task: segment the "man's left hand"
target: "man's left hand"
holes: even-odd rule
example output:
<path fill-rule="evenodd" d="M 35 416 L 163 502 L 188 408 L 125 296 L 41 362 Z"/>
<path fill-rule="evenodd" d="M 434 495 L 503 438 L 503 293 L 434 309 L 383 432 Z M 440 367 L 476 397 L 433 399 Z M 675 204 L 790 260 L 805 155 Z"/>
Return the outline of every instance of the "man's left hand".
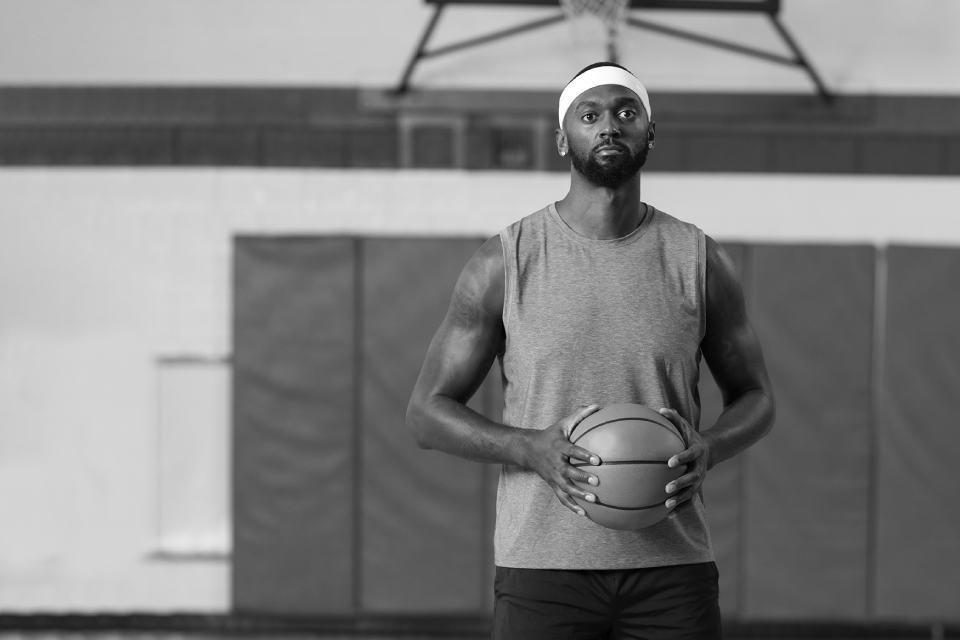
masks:
<path fill-rule="evenodd" d="M 670 468 L 686 465 L 686 473 L 666 485 L 665 492 L 670 495 L 665 504 L 666 508 L 671 511 L 683 503 L 690 500 L 699 493 L 709 467 L 710 457 L 709 448 L 700 433 L 693 429 L 687 421 L 674 410 L 666 408 L 661 408 L 659 413 L 670 420 L 680 432 L 687 446 L 685 450 L 671 457 L 667 462 Z"/>

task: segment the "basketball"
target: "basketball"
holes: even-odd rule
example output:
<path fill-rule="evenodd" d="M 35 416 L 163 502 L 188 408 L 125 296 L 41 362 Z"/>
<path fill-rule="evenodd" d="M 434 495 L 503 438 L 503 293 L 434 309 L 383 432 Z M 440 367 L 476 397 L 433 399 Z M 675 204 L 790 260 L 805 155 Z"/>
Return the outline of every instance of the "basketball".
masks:
<path fill-rule="evenodd" d="M 602 461 L 598 467 L 579 461 L 572 461 L 575 466 L 584 466 L 600 480 L 597 487 L 578 483 L 597 497 L 596 504 L 574 498 L 592 521 L 612 529 L 630 530 L 648 527 L 660 521 L 667 515 L 665 485 L 683 474 L 686 470 L 683 466 L 671 469 L 667 465 L 668 459 L 686 448 L 683 438 L 675 426 L 665 417 L 645 406 L 637 404 L 613 404 L 602 408 L 581 421 L 569 435 L 572 442 L 598 455 Z"/>

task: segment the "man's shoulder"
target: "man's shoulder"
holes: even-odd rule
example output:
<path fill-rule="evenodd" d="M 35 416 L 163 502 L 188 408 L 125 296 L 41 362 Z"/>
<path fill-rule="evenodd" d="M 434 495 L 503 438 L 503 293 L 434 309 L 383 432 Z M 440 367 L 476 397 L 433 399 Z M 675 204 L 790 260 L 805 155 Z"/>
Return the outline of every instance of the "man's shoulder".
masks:
<path fill-rule="evenodd" d="M 487 239 L 466 263 L 456 284 L 454 297 L 471 300 L 490 317 L 499 317 L 502 312 L 504 289 L 504 259 L 500 235 L 498 234 Z"/>
<path fill-rule="evenodd" d="M 702 256 L 706 249 L 707 236 L 701 228 L 693 223 L 676 217 L 657 208 L 653 208 L 654 213 L 652 222 L 650 226 L 653 232 L 660 241 L 670 245 L 688 247 Z"/>
<path fill-rule="evenodd" d="M 696 224 L 672 215 L 653 205 L 649 205 L 654 213 L 654 220 L 661 225 L 690 230 L 694 230 L 702 232 Z"/>
<path fill-rule="evenodd" d="M 550 209 L 551 205 L 548 204 L 533 212 L 523 216 L 517 219 L 502 230 L 501 233 L 505 232 L 509 233 L 527 227 L 540 225 L 544 224 L 550 214 Z"/>
<path fill-rule="evenodd" d="M 488 270 L 492 267 L 502 266 L 503 262 L 503 252 L 502 247 L 501 234 L 498 233 L 488 238 L 477 250 L 468 263 L 468 267 L 472 265 L 474 269 Z"/>

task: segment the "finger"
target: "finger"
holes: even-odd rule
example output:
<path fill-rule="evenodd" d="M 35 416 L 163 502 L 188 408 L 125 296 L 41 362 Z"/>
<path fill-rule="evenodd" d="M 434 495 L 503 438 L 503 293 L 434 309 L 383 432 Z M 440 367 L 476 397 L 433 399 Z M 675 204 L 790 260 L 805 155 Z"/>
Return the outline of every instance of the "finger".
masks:
<path fill-rule="evenodd" d="M 691 428 L 685 419 L 675 410 L 666 407 L 658 410 L 658 412 L 665 417 L 679 429 L 683 432 Z"/>
<path fill-rule="evenodd" d="M 693 448 L 689 448 L 671 457 L 668 461 L 668 467 L 673 468 L 686 464 L 693 463 L 702 455 L 702 451 L 699 449 Z"/>
<path fill-rule="evenodd" d="M 567 478 L 574 482 L 586 485 L 597 486 L 599 485 L 599 478 L 584 469 L 574 466 L 566 472 Z"/>
<path fill-rule="evenodd" d="M 598 465 L 601 463 L 601 459 L 597 455 L 590 451 L 581 447 L 574 445 L 570 445 L 565 454 L 570 458 L 579 460 L 594 465 Z"/>
<path fill-rule="evenodd" d="M 674 410 L 669 408 L 662 408 L 657 412 L 666 417 L 667 417 L 673 425 L 677 428 L 687 447 L 689 447 L 691 442 L 691 434 L 694 430 L 680 414 Z"/>
<path fill-rule="evenodd" d="M 572 496 L 588 502 L 596 502 L 596 496 L 586 487 L 576 484 L 572 478 L 564 477 L 558 487 L 561 490 Z"/>
<path fill-rule="evenodd" d="M 699 481 L 699 475 L 695 473 L 690 473 L 681 476 L 673 480 L 666 485 L 665 486 L 665 493 L 675 493 L 681 489 L 696 485 Z"/>
<path fill-rule="evenodd" d="M 573 499 L 570 495 L 562 490 L 558 487 L 553 487 L 555 494 L 560 502 L 569 509 L 578 515 L 585 516 L 585 511 Z"/>
<path fill-rule="evenodd" d="M 574 413 L 567 417 L 564 427 L 564 435 L 568 438 L 575 427 L 585 418 L 599 410 L 600 406 L 595 403 L 590 403 L 592 404 L 583 405 Z"/>
<path fill-rule="evenodd" d="M 658 413 L 666 417 L 677 426 L 683 421 L 679 415 L 675 410 L 665 407 L 658 409 Z"/>
<path fill-rule="evenodd" d="M 690 500 L 697 494 L 697 491 L 692 488 L 687 488 L 668 498 L 665 503 L 665 507 L 669 510 L 673 509 Z"/>

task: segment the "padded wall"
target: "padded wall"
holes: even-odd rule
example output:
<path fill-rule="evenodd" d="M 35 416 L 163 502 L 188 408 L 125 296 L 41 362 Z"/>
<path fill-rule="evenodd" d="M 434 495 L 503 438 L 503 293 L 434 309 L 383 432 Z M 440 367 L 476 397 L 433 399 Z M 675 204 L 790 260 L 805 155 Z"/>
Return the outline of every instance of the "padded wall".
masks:
<path fill-rule="evenodd" d="M 233 602 L 236 610 L 291 614 L 342 613 L 353 608 L 354 502 L 352 497 L 354 458 L 354 240 L 338 238 L 240 238 L 235 242 L 233 419 L 234 423 L 234 505 Z"/>
<path fill-rule="evenodd" d="M 456 277 L 481 240 L 411 239 L 240 238 L 235 244 L 234 521 L 233 599 L 236 610 L 276 614 L 477 613 L 490 610 L 492 507 L 496 467 L 419 449 L 404 425 L 405 409 L 429 341 L 445 313 Z M 497 388 L 497 366 L 470 403 L 478 411 L 497 418 L 503 399 Z"/>
<path fill-rule="evenodd" d="M 754 318 L 776 394 L 778 411 L 774 430 L 748 452 L 744 489 L 747 529 L 744 616 L 748 618 L 845 619 L 862 617 L 866 611 L 868 498 L 871 359 L 874 293 L 874 251 L 873 247 L 760 246 L 753 249 Z"/>
<path fill-rule="evenodd" d="M 404 412 L 430 340 L 445 313 L 457 275 L 481 242 L 473 240 L 370 239 L 364 242 L 363 274 L 362 415 L 360 424 L 363 436 L 362 537 L 362 609 L 374 612 L 421 612 L 476 611 L 484 607 L 487 566 L 492 560 L 486 554 L 488 531 L 485 509 L 485 466 L 438 452 L 420 450 L 404 425 Z M 482 394 L 471 405 L 482 412 Z"/>
<path fill-rule="evenodd" d="M 882 408 L 879 419 L 877 490 L 877 552 L 876 605 L 879 616 L 955 620 L 960 619 L 960 486 L 957 457 L 960 452 L 960 299 L 957 292 L 960 279 L 960 250 L 941 248 L 891 247 L 888 252 L 887 301 Z"/>
<path fill-rule="evenodd" d="M 288 614 L 373 613 L 489 613 L 491 602 L 493 487 L 497 469 L 418 449 L 403 427 L 403 412 L 429 339 L 444 314 L 457 273 L 481 240 L 448 239 L 240 238 L 236 244 L 235 339 L 234 604 L 238 610 Z M 960 607 L 960 497 L 953 458 L 960 445 L 956 429 L 960 311 L 954 291 L 960 272 L 960 250 L 893 247 L 888 254 L 886 277 L 876 281 L 876 250 L 861 246 L 730 246 L 726 247 L 741 273 L 751 318 L 761 341 L 777 395 L 778 420 L 771 434 L 741 456 L 716 466 L 703 488 L 721 577 L 721 606 L 727 619 L 838 620 L 913 618 L 956 620 Z M 472 405 L 496 418 L 502 403 L 496 366 Z M 707 368 L 702 369 L 703 428 L 710 428 L 722 405 Z M 875 316 L 878 300 L 887 304 L 883 317 Z"/>

